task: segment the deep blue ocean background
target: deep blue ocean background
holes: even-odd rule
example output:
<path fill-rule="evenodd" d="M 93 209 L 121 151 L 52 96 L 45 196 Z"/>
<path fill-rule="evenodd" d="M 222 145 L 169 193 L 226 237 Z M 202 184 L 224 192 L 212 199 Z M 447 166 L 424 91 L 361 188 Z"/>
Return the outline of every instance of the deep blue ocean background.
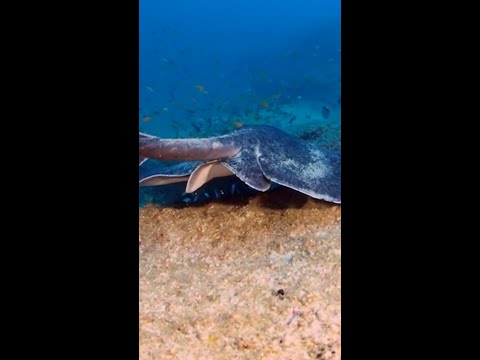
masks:
<path fill-rule="evenodd" d="M 340 149 L 341 58 L 340 37 L 340 0 L 178 0 L 172 1 L 140 0 L 140 14 L 139 125 L 140 131 L 165 138 L 203 137 L 228 133 L 243 125 L 266 124 L 275 126 L 322 147 Z M 230 182 L 214 182 L 196 194 L 182 195 L 185 184 L 176 184 L 152 188 L 141 188 L 140 194 L 141 204 L 150 203 L 168 204 L 177 202 L 192 203 L 204 199 L 218 198 L 229 194 Z M 235 191 L 248 193 L 249 189 L 238 184 Z"/>

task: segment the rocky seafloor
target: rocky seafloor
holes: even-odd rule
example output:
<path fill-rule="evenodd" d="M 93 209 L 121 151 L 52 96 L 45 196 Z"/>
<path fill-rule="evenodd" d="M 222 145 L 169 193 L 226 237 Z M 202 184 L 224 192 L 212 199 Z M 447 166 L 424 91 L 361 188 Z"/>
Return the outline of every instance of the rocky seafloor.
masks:
<path fill-rule="evenodd" d="M 340 334 L 341 312 L 340 272 L 341 246 L 340 238 L 341 206 L 312 199 L 287 188 L 280 189 L 252 197 L 239 197 L 191 206 L 173 207 L 146 206 L 140 209 L 140 330 L 140 359 L 340 359 Z"/>

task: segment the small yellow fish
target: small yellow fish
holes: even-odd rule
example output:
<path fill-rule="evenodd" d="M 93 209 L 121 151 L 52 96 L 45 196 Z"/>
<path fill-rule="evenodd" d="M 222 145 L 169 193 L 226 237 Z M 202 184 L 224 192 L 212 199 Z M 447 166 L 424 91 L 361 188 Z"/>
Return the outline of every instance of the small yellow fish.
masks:
<path fill-rule="evenodd" d="M 269 102 L 265 100 L 261 102 L 260 105 L 261 107 L 265 109 L 268 108 L 269 104 Z"/>
<path fill-rule="evenodd" d="M 150 121 L 151 119 L 152 121 L 152 117 L 148 116 L 144 116 L 146 117 L 143 117 L 143 121 L 146 122 Z"/>
<path fill-rule="evenodd" d="M 235 128 L 241 128 L 243 125 L 244 124 L 240 121 L 234 121 L 233 124 Z"/>
<path fill-rule="evenodd" d="M 198 84 L 194 86 L 194 87 L 198 89 L 200 93 L 203 93 L 201 94 L 205 93 L 205 87 L 203 85 Z"/>

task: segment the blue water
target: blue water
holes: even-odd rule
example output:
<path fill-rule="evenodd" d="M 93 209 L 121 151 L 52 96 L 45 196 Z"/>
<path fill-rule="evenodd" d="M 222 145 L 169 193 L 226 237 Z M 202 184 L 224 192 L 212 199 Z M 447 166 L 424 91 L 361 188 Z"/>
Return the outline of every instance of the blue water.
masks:
<path fill-rule="evenodd" d="M 231 132 L 238 126 L 253 124 L 266 124 L 276 126 L 304 139 L 331 148 L 340 148 L 340 57 L 340 0 L 178 0 L 172 1 L 140 0 L 140 90 L 139 131 L 166 138 L 211 136 Z M 142 190 L 144 202 L 170 203 L 181 198 L 178 194 L 180 183 L 169 186 Z M 215 188 L 201 190 L 218 194 L 218 183 Z M 240 191 L 234 186 L 234 193 Z M 194 196 L 188 202 L 196 200 Z"/>

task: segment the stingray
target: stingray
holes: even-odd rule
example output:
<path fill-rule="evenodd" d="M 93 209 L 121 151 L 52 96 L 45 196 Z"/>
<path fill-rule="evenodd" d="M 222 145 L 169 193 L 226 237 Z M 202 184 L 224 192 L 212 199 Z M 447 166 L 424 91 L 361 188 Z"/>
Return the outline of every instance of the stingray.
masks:
<path fill-rule="evenodd" d="M 340 151 L 322 149 L 272 126 L 256 125 L 245 126 L 229 134 L 208 138 L 164 139 L 139 132 L 139 186 L 155 186 L 178 182 L 186 182 L 186 193 L 194 192 L 211 179 L 226 176 L 236 176 L 251 188 L 263 192 L 270 190 L 271 182 L 290 188 L 314 198 L 341 204 L 341 158 Z M 174 161 L 177 163 L 166 165 L 163 161 Z"/>

